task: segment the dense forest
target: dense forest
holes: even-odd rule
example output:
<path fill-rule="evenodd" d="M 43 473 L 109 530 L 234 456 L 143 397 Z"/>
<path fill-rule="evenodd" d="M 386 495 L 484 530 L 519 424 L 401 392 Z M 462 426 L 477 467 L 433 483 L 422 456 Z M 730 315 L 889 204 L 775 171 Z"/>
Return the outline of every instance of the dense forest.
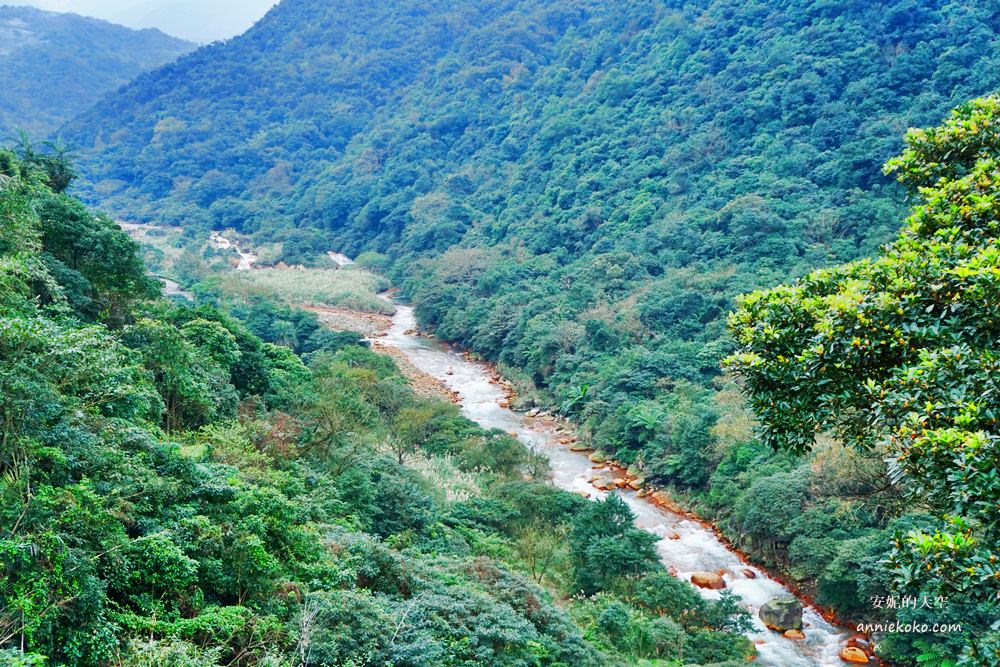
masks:
<path fill-rule="evenodd" d="M 194 45 L 153 30 L 137 31 L 102 21 L 71 14 L 59 14 L 26 7 L 0 6 L 0 105 L 0 138 L 6 138 L 17 130 L 22 130 L 35 137 L 44 138 L 73 117 L 87 110 L 105 95 L 128 83 L 141 73 L 163 65 L 192 50 Z"/>
<path fill-rule="evenodd" d="M 498 364 L 518 386 L 518 407 L 546 406 L 575 420 L 585 441 L 643 473 L 720 527 L 740 546 L 851 619 L 964 623 L 963 633 L 879 635 L 879 653 L 901 664 L 988 664 L 997 643 L 997 599 L 988 595 L 995 572 L 995 362 L 997 333 L 988 307 L 995 306 L 995 225 L 965 223 L 966 209 L 990 221 L 994 162 L 997 145 L 989 100 L 967 108 L 940 129 L 911 135 L 907 149 L 886 174 L 882 165 L 903 151 L 906 128 L 938 124 L 953 107 L 1000 88 L 997 4 L 914 0 L 555 2 L 541 0 L 358 2 L 284 1 L 245 36 L 198 51 L 140 79 L 66 126 L 63 132 L 82 152 L 80 196 L 127 220 L 183 225 L 198 230 L 233 228 L 271 250 L 274 263 L 319 264 L 328 250 L 346 252 L 399 282 L 424 325 Z M 952 600 L 931 610 L 874 607 L 873 599 L 900 591 Z M 813 275 L 809 271 L 883 253 L 914 202 L 919 203 L 908 231 L 876 261 Z M 970 303 L 987 304 L 966 320 L 950 276 L 980 283 Z M 730 331 L 725 320 L 740 295 L 798 277 L 803 283 L 745 299 Z M 884 316 L 887 302 L 900 310 L 891 321 L 864 314 L 867 304 Z M 941 366 L 945 347 L 962 364 Z M 984 192 L 962 194 L 980 178 Z M 958 219 L 942 219 L 952 202 Z M 967 461 L 943 460 L 965 450 Z"/>
<path fill-rule="evenodd" d="M 1000 391 L 1000 96 L 963 104 L 942 126 L 908 133 L 906 152 L 886 165 L 918 202 L 903 233 L 876 258 L 810 274 L 794 284 L 745 296 L 730 321 L 740 347 L 727 363 L 744 376 L 755 414 L 760 417 L 762 439 L 777 449 L 801 453 L 814 446 L 817 433 L 830 433 L 861 451 L 872 452 L 890 461 L 890 480 L 899 495 L 914 504 L 898 520 L 910 525 L 896 531 L 886 558 L 872 563 L 879 549 L 869 535 L 847 550 L 859 568 L 857 596 L 878 596 L 878 587 L 871 585 L 872 564 L 882 567 L 893 579 L 888 588 L 914 599 L 947 599 L 948 610 L 899 609 L 898 618 L 912 623 L 947 617 L 963 620 L 964 664 L 1000 664 Z M 945 645 L 915 656 L 920 663 L 953 658 Z M 789 500 L 788 491 L 775 489 L 780 499 Z"/>
<path fill-rule="evenodd" d="M 652 546 L 656 538 L 633 527 L 630 510 L 617 498 L 595 504 L 545 484 L 545 465 L 507 433 L 485 431 L 460 416 L 454 405 L 415 396 L 391 359 L 373 353 L 358 335 L 329 332 L 308 315 L 272 303 L 191 305 L 165 301 L 139 259 L 138 246 L 113 223 L 64 193 L 68 166 L 34 152 L 0 150 L 0 563 L 0 663 L 5 665 L 206 667 L 213 665 L 325 666 L 360 665 L 591 665 L 742 664 L 755 650 L 742 633 L 750 620 L 730 595 L 712 603 L 662 569 Z M 278 320 L 293 324 L 280 345 L 269 340 Z"/>

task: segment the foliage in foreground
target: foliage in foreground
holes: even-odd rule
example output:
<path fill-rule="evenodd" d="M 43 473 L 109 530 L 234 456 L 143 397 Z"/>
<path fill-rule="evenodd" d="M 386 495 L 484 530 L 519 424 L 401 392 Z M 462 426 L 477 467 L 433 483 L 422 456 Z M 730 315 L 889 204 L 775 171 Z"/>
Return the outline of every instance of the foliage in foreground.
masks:
<path fill-rule="evenodd" d="M 811 448 L 817 433 L 830 431 L 856 448 L 881 450 L 889 458 L 891 483 L 901 486 L 916 505 L 935 514 L 930 525 L 898 533 L 890 560 L 896 594 L 947 596 L 949 604 L 966 609 L 966 659 L 972 664 L 1000 664 L 1000 529 L 1000 203 L 1000 98 L 988 97 L 960 106 L 942 126 L 908 133 L 906 151 L 887 165 L 918 201 L 902 235 L 877 258 L 811 274 L 796 283 L 745 297 L 730 323 L 741 347 L 729 363 L 742 375 L 765 442 L 779 449 L 802 451 Z"/>
<path fill-rule="evenodd" d="M 36 163 L 0 150 L 0 558 L 0 663 L 23 667 L 208 666 L 329 667 L 352 665 L 471 665 L 551 666 L 694 662 L 743 661 L 754 649 L 741 632 L 747 616 L 728 601 L 712 604 L 662 570 L 651 547 L 652 537 L 633 528 L 631 514 L 621 502 L 592 503 L 539 482 L 540 461 L 506 433 L 483 431 L 448 404 L 416 398 L 390 359 L 371 353 L 356 335 L 320 335 L 314 324 L 300 322 L 284 346 L 264 341 L 233 316 L 211 305 L 192 307 L 155 300 L 156 284 L 145 276 L 134 244 L 110 222 L 53 189 L 51 174 Z M 429 484 L 412 463 L 429 460 L 472 480 L 461 499 Z M 252 320 L 267 332 L 270 313 L 264 308 Z M 576 590 L 602 596 L 565 601 Z"/>

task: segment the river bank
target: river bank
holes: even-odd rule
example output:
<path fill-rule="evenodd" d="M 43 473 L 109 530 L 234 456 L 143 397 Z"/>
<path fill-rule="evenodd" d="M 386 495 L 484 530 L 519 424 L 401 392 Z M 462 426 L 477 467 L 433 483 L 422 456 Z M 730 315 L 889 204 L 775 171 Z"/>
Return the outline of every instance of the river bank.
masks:
<path fill-rule="evenodd" d="M 750 560 L 730 544 L 715 526 L 681 509 L 665 491 L 634 484 L 636 475 L 603 461 L 591 461 L 591 450 L 576 441 L 574 426 L 562 418 L 544 412 L 516 413 L 510 409 L 515 397 L 513 385 L 502 377 L 494 366 L 475 359 L 460 349 L 420 333 L 412 307 L 394 303 L 394 316 L 342 308 L 307 306 L 328 328 L 353 330 L 366 336 L 375 350 L 392 356 L 419 394 L 453 401 L 468 418 L 486 428 L 498 428 L 518 438 L 526 447 L 548 458 L 551 471 L 550 480 L 556 487 L 597 500 L 617 493 L 635 514 L 637 526 L 661 538 L 656 547 L 664 566 L 677 577 L 689 582 L 707 575 L 740 597 L 753 618 L 755 629 L 748 636 L 757 646 L 760 664 L 778 667 L 830 667 L 843 664 L 840 650 L 848 644 L 850 632 L 830 622 L 827 610 L 818 609 L 811 600 Z M 804 637 L 791 639 L 766 628 L 757 616 L 761 607 L 772 600 L 796 596 L 804 603 L 803 618 Z M 721 588 L 696 588 L 706 598 L 719 599 Z"/>
<path fill-rule="evenodd" d="M 802 599 L 805 639 L 792 640 L 766 628 L 756 615 L 761 606 L 772 600 L 797 594 L 732 547 L 712 525 L 680 510 L 661 492 L 642 492 L 629 488 L 596 488 L 593 483 L 595 468 L 586 451 L 575 451 L 571 425 L 552 415 L 541 413 L 530 416 L 510 410 L 512 387 L 487 363 L 472 359 L 462 351 L 419 332 L 412 308 L 398 304 L 389 329 L 368 335 L 374 347 L 404 361 L 427 382 L 433 381 L 445 387 L 467 417 L 485 427 L 502 429 L 520 439 L 527 447 L 549 459 L 552 483 L 559 488 L 598 500 L 612 493 L 618 494 L 632 509 L 638 526 L 662 538 L 656 547 L 663 563 L 676 577 L 690 581 L 695 574 L 715 573 L 724 581 L 725 587 L 740 597 L 753 616 L 755 630 L 749 635 L 760 653 L 758 664 L 780 667 L 831 667 L 844 664 L 839 655 L 853 633 L 828 621 L 809 599 Z M 717 599 L 722 591 L 697 588 L 704 597 Z M 626 479 L 627 471 L 604 466 L 605 471 Z"/>

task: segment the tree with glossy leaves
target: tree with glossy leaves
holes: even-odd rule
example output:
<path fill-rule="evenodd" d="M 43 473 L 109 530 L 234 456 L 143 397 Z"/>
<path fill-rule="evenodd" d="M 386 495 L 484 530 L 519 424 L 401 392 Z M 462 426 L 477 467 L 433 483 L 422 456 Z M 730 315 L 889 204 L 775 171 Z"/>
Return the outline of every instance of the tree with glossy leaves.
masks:
<path fill-rule="evenodd" d="M 908 132 L 906 150 L 885 168 L 909 189 L 917 203 L 902 235 L 877 258 L 810 274 L 795 283 L 745 296 L 729 322 L 740 348 L 727 362 L 741 377 L 760 424 L 760 435 L 774 447 L 800 452 L 810 449 L 818 433 L 830 432 L 856 448 L 885 450 L 888 476 L 939 517 L 937 528 L 900 534 L 890 560 L 899 590 L 931 590 L 956 603 L 981 603 L 1000 609 L 1000 276 L 1000 96 L 978 99 L 956 109 L 940 127 Z M 968 660 L 1000 661 L 1000 641 L 995 628 L 967 648 Z"/>

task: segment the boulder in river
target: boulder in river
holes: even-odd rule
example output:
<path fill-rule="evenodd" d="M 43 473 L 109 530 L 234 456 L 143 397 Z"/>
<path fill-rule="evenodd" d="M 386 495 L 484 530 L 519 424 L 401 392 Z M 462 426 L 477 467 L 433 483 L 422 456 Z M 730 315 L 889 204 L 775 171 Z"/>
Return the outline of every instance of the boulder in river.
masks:
<path fill-rule="evenodd" d="M 643 488 L 645 484 L 645 479 L 640 477 L 641 478 L 636 478 L 629 481 L 630 488 L 637 491 Z"/>
<path fill-rule="evenodd" d="M 720 590 L 726 588 L 725 580 L 718 574 L 714 572 L 694 572 L 691 576 L 691 582 L 696 586 L 703 588 L 714 590 Z"/>
<path fill-rule="evenodd" d="M 801 630 L 803 609 L 801 604 L 796 598 L 780 598 L 765 603 L 760 609 L 758 614 L 761 620 L 768 628 L 782 633 L 789 629 Z"/>
<path fill-rule="evenodd" d="M 612 490 L 614 487 L 614 483 L 612 478 L 606 474 L 601 474 L 593 476 L 591 483 L 598 489 L 604 491 Z"/>
<path fill-rule="evenodd" d="M 570 450 L 574 452 L 589 452 L 593 449 L 586 444 L 582 442 L 576 441 L 571 445 Z"/>
<path fill-rule="evenodd" d="M 846 662 L 857 664 L 868 664 L 870 660 L 867 654 L 861 649 L 857 647 L 849 646 L 843 649 L 841 653 L 841 659 Z"/>
<path fill-rule="evenodd" d="M 855 634 L 847 641 L 847 646 L 851 647 L 855 647 L 860 649 L 870 656 L 873 654 L 873 646 L 871 640 L 863 634 Z"/>
<path fill-rule="evenodd" d="M 740 571 L 749 579 L 755 579 L 757 575 L 754 571 L 748 568 L 744 568 Z"/>
<path fill-rule="evenodd" d="M 663 504 L 668 506 L 672 505 L 672 498 L 668 492 L 658 490 L 651 494 L 655 502 Z"/>
<path fill-rule="evenodd" d="M 805 635 L 801 630 L 795 629 L 789 629 L 784 632 L 783 635 L 786 638 L 794 640 L 805 640 Z"/>
<path fill-rule="evenodd" d="M 589 455 L 589 460 L 594 463 L 598 463 L 602 464 L 605 463 L 605 455 L 601 452 L 595 451 Z"/>
<path fill-rule="evenodd" d="M 672 530 L 668 530 L 665 535 L 666 538 L 672 540 L 680 540 L 681 536 L 677 532 Z"/>

